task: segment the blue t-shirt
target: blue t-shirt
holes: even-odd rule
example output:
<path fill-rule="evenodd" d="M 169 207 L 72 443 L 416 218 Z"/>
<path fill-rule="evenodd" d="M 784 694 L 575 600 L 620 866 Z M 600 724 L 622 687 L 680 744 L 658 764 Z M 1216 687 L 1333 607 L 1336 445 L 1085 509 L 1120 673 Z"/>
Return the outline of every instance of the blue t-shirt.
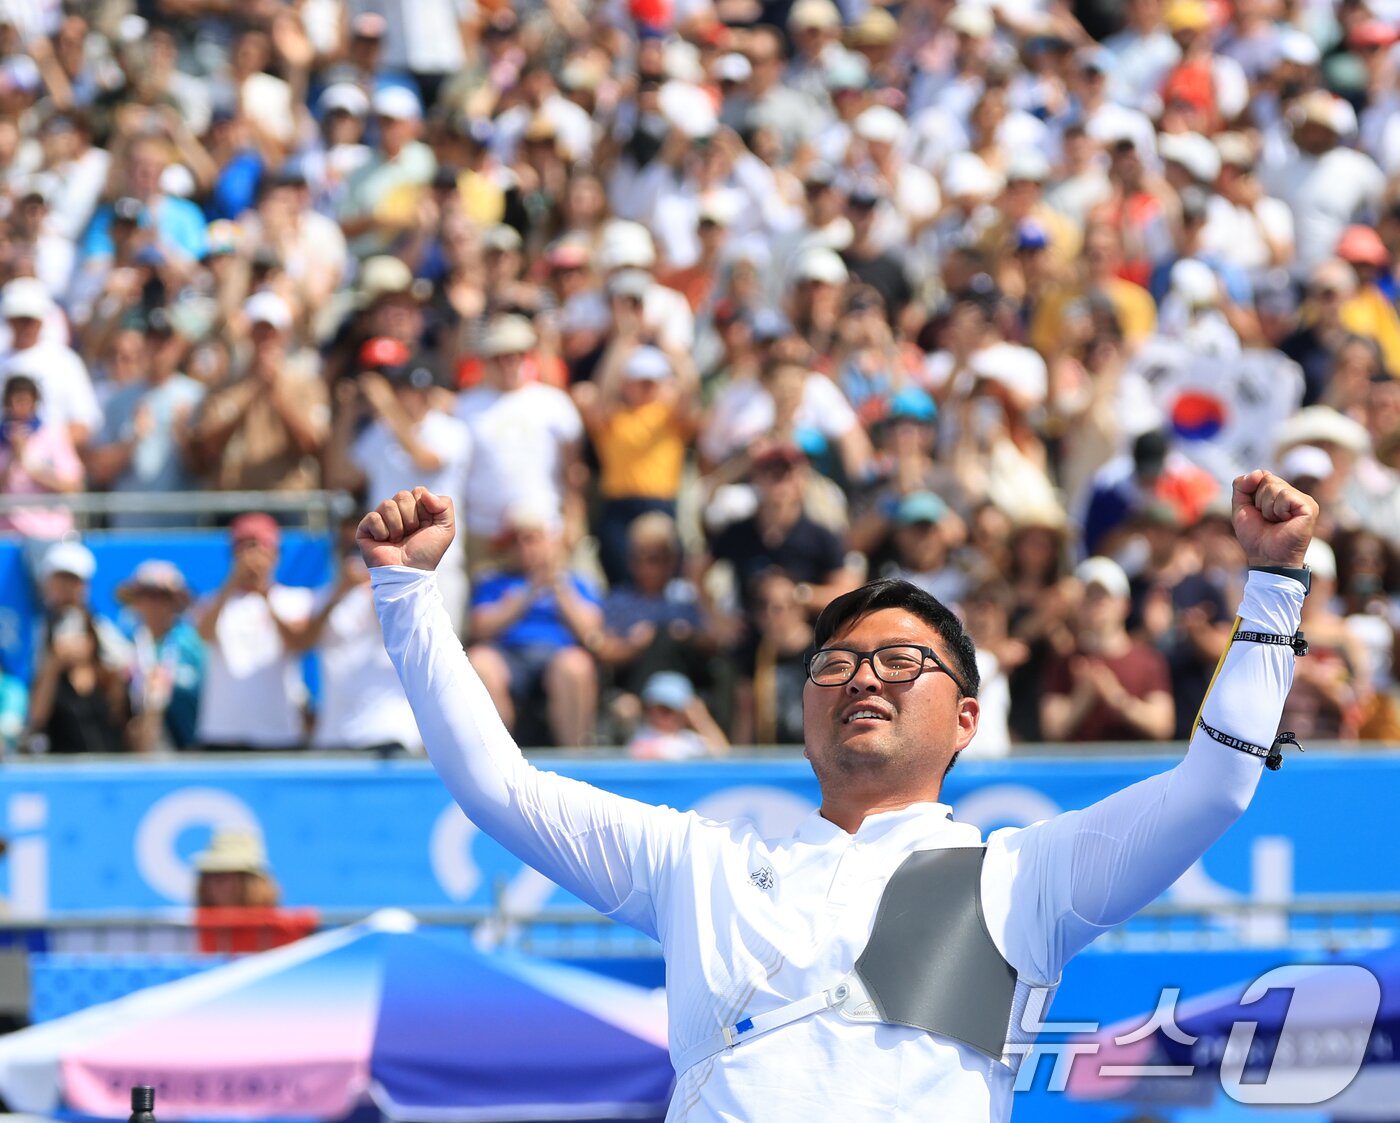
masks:
<path fill-rule="evenodd" d="M 149 206 L 144 210 L 138 224 L 141 229 L 148 229 L 155 223 L 157 249 L 172 247 L 191 260 L 202 260 L 207 251 L 207 224 L 201 208 L 189 200 L 171 196 L 161 196 L 154 207 L 154 220 Z M 97 212 L 88 228 L 82 244 L 82 257 L 109 256 L 115 252 L 110 232 L 113 215 L 112 207 L 108 205 Z"/>
<path fill-rule="evenodd" d="M 220 171 L 213 186 L 207 208 L 208 216 L 211 221 L 221 219 L 234 220 L 253 207 L 256 201 L 258 186 L 264 170 L 263 160 L 255 150 L 249 149 L 236 153 Z"/>
<path fill-rule="evenodd" d="M 523 616 L 498 636 L 495 642 L 501 647 L 512 648 L 538 647 L 560 649 L 575 645 L 577 641 L 560 614 L 556 599 L 552 592 L 546 591 L 541 593 Z M 488 576 L 476 583 L 472 596 L 472 608 L 494 604 L 516 594 L 530 583 L 525 575 L 501 573 Z M 597 592 L 577 575 L 571 573 L 567 577 L 576 593 L 592 604 L 600 606 L 601 600 Z"/>

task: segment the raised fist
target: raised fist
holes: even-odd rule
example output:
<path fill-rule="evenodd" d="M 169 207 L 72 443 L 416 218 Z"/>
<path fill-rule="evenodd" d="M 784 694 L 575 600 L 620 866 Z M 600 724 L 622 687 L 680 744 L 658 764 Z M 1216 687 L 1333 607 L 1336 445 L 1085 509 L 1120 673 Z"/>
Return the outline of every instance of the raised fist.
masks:
<path fill-rule="evenodd" d="M 1237 538 L 1246 553 L 1248 564 L 1301 568 L 1307 548 L 1313 537 L 1320 508 L 1313 498 L 1268 471 L 1257 469 L 1233 480 L 1232 523 Z"/>
<path fill-rule="evenodd" d="M 439 496 L 420 486 L 411 491 L 400 491 L 362 519 L 356 531 L 356 540 L 366 565 L 371 568 L 397 564 L 433 572 L 456 534 L 452 500 L 445 496 Z"/>

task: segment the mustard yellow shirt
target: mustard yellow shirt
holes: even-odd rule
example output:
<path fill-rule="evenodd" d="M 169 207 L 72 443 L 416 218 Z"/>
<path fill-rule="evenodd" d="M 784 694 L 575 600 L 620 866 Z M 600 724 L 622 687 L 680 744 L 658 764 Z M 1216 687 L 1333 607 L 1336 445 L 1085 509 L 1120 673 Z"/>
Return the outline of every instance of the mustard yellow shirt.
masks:
<path fill-rule="evenodd" d="M 1380 349 L 1388 372 L 1394 377 L 1400 377 L 1400 318 L 1395 307 L 1375 285 L 1366 285 L 1343 303 L 1339 311 L 1340 322 L 1352 333 L 1373 340 Z"/>
<path fill-rule="evenodd" d="M 620 408 L 589 429 L 600 464 L 599 492 L 605 499 L 640 498 L 674 499 L 680 488 L 686 445 L 685 437 L 676 419 L 672 405 L 664 401 L 652 401 L 634 409 Z"/>
<path fill-rule="evenodd" d="M 1105 285 L 1104 292 L 1115 308 L 1126 346 L 1131 350 L 1151 336 L 1156 329 L 1156 305 L 1147 290 L 1138 285 L 1120 278 L 1114 278 Z M 1035 309 L 1028 333 L 1028 343 L 1048 360 L 1058 353 L 1058 344 L 1064 313 L 1069 304 L 1083 295 L 1082 291 L 1062 289 L 1051 294 Z"/>

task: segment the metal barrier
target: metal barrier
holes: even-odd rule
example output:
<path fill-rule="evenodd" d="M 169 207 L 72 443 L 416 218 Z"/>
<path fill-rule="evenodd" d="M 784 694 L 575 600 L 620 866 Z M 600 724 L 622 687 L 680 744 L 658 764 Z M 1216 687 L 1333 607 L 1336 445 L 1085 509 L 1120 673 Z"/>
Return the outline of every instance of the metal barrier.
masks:
<path fill-rule="evenodd" d="M 59 495 L 0 495 L 0 516 L 27 508 L 62 509 L 72 512 L 80 529 L 90 529 L 93 519 L 115 514 L 192 515 L 189 527 L 209 526 L 217 517 L 257 510 L 278 515 L 302 515 L 309 530 L 324 531 L 358 509 L 353 499 L 347 492 L 319 490 L 302 492 L 272 491 L 106 492 Z M 141 528 L 141 534 L 164 528 Z"/>
<path fill-rule="evenodd" d="M 1382 895 L 1297 897 L 1285 903 L 1233 902 L 1202 907 L 1162 903 L 1149 906 L 1128 921 L 1100 936 L 1095 946 L 1101 951 L 1203 951 L 1244 948 L 1285 948 L 1324 951 L 1377 947 L 1393 942 L 1400 930 L 1400 893 Z M 518 913 L 502 907 L 411 910 L 421 926 L 471 930 L 487 945 L 505 944 L 536 954 L 557 957 L 631 957 L 660 955 L 659 945 L 649 938 L 584 906 Z M 197 927 L 190 909 L 167 912 L 108 912 L 30 920 L 0 918 L 0 944 L 74 952 L 150 954 L 165 951 L 194 951 Z M 320 910 L 322 926 L 335 927 L 363 920 L 369 910 Z"/>

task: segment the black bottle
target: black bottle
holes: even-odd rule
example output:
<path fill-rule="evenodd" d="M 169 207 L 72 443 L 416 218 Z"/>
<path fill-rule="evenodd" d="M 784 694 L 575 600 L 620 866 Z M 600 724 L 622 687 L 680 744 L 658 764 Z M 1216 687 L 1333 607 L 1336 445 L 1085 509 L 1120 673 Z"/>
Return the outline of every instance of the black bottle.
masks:
<path fill-rule="evenodd" d="M 156 1119 L 153 1113 L 155 1093 L 154 1087 L 139 1085 L 131 1087 L 131 1114 L 129 1118 L 129 1123 L 156 1123 Z"/>

